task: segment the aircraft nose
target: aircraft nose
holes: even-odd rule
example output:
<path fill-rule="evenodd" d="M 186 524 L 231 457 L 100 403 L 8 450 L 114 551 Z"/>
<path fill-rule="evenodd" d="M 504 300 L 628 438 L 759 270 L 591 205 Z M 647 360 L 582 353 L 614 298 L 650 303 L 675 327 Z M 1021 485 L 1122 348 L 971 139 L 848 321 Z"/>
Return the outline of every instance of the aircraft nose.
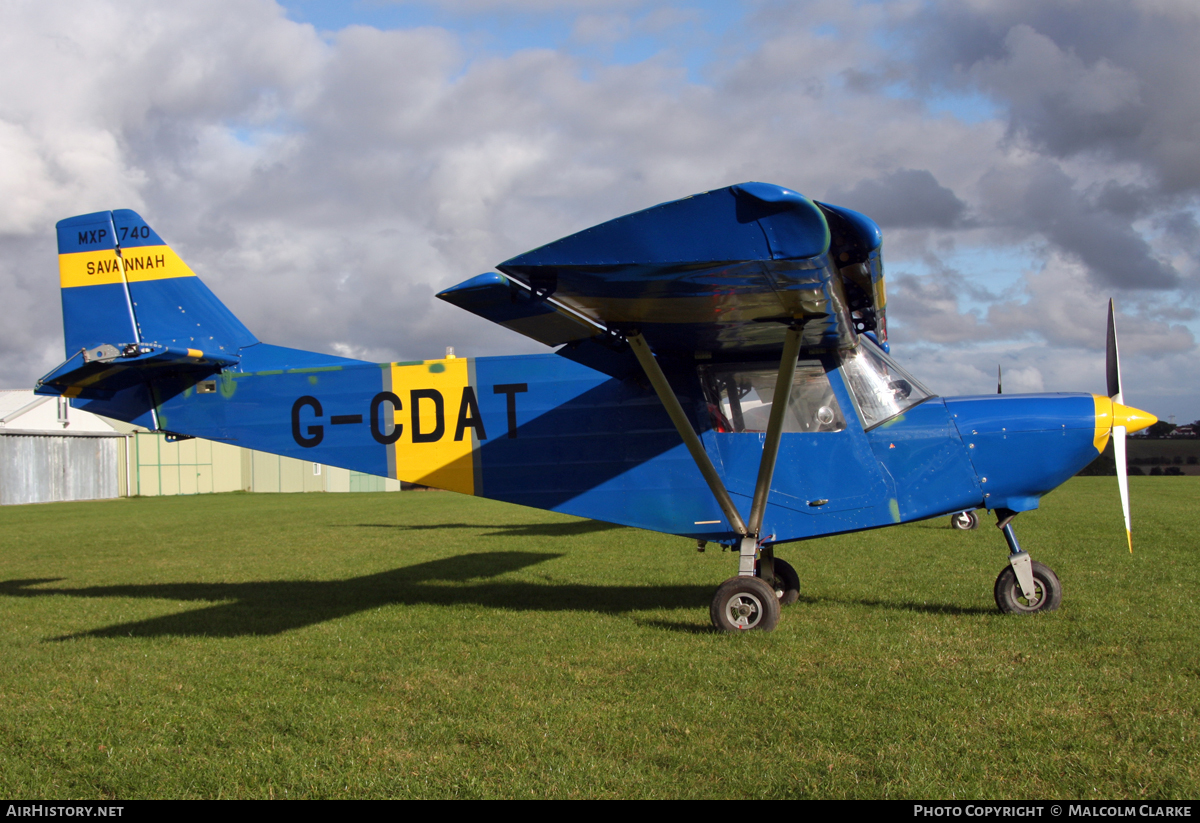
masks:
<path fill-rule="evenodd" d="M 1148 412 L 1113 402 L 1110 398 L 1094 394 L 1095 404 L 1096 427 L 1095 436 L 1097 449 L 1101 452 L 1114 426 L 1124 426 L 1128 435 L 1144 429 L 1157 422 L 1157 417 Z"/>
<path fill-rule="evenodd" d="M 1113 426 L 1125 426 L 1128 435 L 1142 430 L 1157 422 L 1157 417 L 1150 413 L 1131 407 L 1113 403 Z"/>

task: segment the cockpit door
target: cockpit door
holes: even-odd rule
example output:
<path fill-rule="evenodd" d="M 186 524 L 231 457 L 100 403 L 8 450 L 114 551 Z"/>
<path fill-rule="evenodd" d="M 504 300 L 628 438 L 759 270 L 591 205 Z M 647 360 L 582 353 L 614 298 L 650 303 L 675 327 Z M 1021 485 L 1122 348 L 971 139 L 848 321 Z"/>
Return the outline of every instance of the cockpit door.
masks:
<path fill-rule="evenodd" d="M 824 520 L 833 518 L 844 522 L 801 525 L 803 532 L 820 533 L 892 522 L 889 503 L 892 498 L 889 479 L 874 456 L 833 356 L 801 359 L 797 369 L 768 502 L 773 506 Z M 752 499 L 777 372 L 769 363 L 744 363 L 705 367 L 702 373 L 713 431 L 705 439 L 714 462 L 722 468 L 730 494 Z M 771 532 L 772 513 L 769 507 L 764 530 Z"/>

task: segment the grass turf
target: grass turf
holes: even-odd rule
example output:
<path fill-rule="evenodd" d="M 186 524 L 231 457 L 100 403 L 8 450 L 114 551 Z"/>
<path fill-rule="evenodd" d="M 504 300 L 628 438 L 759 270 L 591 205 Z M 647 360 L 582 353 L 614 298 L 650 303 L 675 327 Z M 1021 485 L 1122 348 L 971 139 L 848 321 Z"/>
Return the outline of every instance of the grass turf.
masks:
<path fill-rule="evenodd" d="M 0 790 L 6 797 L 85 798 L 198 797 L 688 797 L 1183 798 L 1200 796 L 1198 576 L 1195 515 L 1200 479 L 1132 478 L 1136 554 L 1126 552 L 1114 478 L 1076 478 L 1015 523 L 1024 547 L 1059 573 L 1065 592 L 1061 611 L 1029 617 L 1001 616 L 992 602 L 992 582 L 1005 563 L 1004 541 L 987 520 L 978 532 L 951 532 L 946 519 L 779 547 L 801 574 L 802 595 L 773 633 L 715 634 L 708 626 L 708 603 L 717 585 L 736 571 L 735 558 L 712 548 L 698 555 L 690 541 L 448 494 L 207 495 L 0 508 Z"/>

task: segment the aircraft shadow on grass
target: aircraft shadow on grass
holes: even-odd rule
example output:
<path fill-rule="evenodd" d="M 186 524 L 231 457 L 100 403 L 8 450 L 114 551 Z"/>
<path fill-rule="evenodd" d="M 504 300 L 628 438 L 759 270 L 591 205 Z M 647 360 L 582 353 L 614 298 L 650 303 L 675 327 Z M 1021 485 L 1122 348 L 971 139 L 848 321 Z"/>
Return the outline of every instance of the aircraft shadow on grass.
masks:
<path fill-rule="evenodd" d="M 117 585 L 76 588 L 46 588 L 64 578 L 17 579 L 0 582 L 0 596 L 17 597 L 140 598 L 213 604 L 204 608 L 55 637 L 55 641 L 87 637 L 241 636 L 277 634 L 385 606 L 437 606 L 470 605 L 524 611 L 588 611 L 607 613 L 701 607 L 709 598 L 709 585 L 652 586 L 552 585 L 517 581 L 485 582 L 492 578 L 557 558 L 561 554 L 528 552 L 484 552 L 445 558 L 345 580 L 323 581 L 267 581 L 236 583 L 174 583 Z M 993 614 L 992 609 L 925 603 L 875 600 L 844 601 L 886 609 L 948 614 Z M 714 631 L 710 626 L 654 619 L 645 625 L 689 633 Z M 801 596 L 802 603 L 837 602 L 838 598 Z"/>
<path fill-rule="evenodd" d="M 322 581 L 270 581 L 235 583 L 177 583 L 114 585 L 77 588 L 46 588 L 64 578 L 22 579 L 0 582 L 0 596 L 21 597 L 139 598 L 213 603 L 203 608 L 61 636 L 53 641 L 87 637 L 236 636 L 277 634 L 385 606 L 472 605 L 513 610 L 623 612 L 645 609 L 695 608 L 710 599 L 708 585 L 656 586 L 550 585 L 518 581 L 486 582 L 491 578 L 558 558 L 561 554 L 526 552 L 485 552 L 446 558 L 346 580 Z"/>

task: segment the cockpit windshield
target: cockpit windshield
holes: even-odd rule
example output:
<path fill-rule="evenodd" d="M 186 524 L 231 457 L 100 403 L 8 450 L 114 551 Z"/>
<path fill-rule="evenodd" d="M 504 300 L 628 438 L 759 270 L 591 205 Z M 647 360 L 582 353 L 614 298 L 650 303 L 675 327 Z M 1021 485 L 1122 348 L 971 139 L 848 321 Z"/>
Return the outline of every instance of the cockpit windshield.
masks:
<path fill-rule="evenodd" d="M 865 341 L 852 350 L 842 352 L 842 371 L 863 419 L 864 428 L 871 428 L 897 415 L 934 395 L 907 373 L 880 349 Z"/>

